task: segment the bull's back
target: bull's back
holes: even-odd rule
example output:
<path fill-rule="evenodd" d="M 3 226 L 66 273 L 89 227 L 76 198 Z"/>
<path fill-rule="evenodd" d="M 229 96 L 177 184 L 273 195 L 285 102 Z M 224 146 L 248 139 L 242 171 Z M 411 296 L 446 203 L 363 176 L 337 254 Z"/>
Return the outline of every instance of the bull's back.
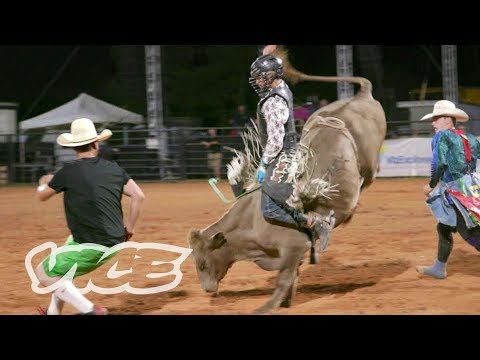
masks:
<path fill-rule="evenodd" d="M 386 122 L 384 110 L 379 102 L 371 98 L 359 96 L 343 100 L 336 101 L 318 110 L 310 116 L 305 126 L 307 126 L 309 122 L 314 120 L 317 115 L 324 117 L 333 116 L 343 121 L 355 140 L 358 150 L 358 155 L 361 175 L 365 179 L 363 187 L 369 186 L 375 177 L 378 164 L 378 156 L 386 134 Z"/>

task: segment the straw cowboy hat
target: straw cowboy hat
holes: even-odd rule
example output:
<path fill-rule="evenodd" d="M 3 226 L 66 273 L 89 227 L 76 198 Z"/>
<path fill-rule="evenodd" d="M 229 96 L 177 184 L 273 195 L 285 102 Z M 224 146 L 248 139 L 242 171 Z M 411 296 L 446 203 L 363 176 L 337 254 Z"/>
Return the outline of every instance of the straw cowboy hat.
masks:
<path fill-rule="evenodd" d="M 71 133 L 64 133 L 58 136 L 57 143 L 62 146 L 69 147 L 75 147 L 85 145 L 97 141 L 101 142 L 107 140 L 112 136 L 112 132 L 108 129 L 103 130 L 99 136 L 93 123 L 90 119 L 85 118 L 81 118 L 73 121 L 71 125 Z"/>
<path fill-rule="evenodd" d="M 459 122 L 464 122 L 468 121 L 469 117 L 467 113 L 460 109 L 456 108 L 454 103 L 450 101 L 446 100 L 439 100 L 434 105 L 433 112 L 424 116 L 419 120 L 427 120 L 437 116 L 447 116 L 454 117 Z"/>

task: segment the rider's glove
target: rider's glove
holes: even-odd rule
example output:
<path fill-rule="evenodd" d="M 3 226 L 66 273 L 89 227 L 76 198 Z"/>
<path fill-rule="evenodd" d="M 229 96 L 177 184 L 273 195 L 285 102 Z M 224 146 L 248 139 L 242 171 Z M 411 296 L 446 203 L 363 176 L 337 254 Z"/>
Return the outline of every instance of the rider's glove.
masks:
<path fill-rule="evenodd" d="M 262 160 L 260 163 L 260 165 L 257 171 L 257 179 L 258 183 L 262 183 L 264 180 L 265 175 L 266 171 L 266 165 Z"/>

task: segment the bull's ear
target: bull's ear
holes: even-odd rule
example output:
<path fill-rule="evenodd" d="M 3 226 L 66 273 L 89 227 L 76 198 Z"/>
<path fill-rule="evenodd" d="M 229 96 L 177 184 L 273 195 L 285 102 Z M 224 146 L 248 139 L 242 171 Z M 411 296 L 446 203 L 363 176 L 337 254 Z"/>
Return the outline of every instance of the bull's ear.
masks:
<path fill-rule="evenodd" d="M 226 240 L 223 233 L 222 232 L 218 232 L 220 233 L 217 233 L 210 238 L 210 242 L 209 247 L 212 251 L 213 250 L 220 248 L 226 241 Z"/>

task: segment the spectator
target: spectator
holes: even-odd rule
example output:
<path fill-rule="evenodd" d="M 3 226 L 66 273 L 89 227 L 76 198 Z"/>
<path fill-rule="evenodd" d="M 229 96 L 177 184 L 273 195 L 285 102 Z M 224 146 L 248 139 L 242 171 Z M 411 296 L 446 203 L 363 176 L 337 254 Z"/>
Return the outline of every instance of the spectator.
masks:
<path fill-rule="evenodd" d="M 308 96 L 306 100 L 306 102 L 303 106 L 308 110 L 309 116 L 311 115 L 318 109 L 319 101 L 317 96 Z"/>
<path fill-rule="evenodd" d="M 247 113 L 245 105 L 239 105 L 231 120 L 230 119 L 230 124 L 233 128 L 230 132 L 229 134 L 233 136 L 238 134 L 247 126 L 251 126 L 251 122 L 250 117 Z"/>
<path fill-rule="evenodd" d="M 301 134 L 303 127 L 309 116 L 310 115 L 308 109 L 302 105 L 303 106 L 295 106 L 293 110 L 294 114 L 295 126 L 297 130 L 297 133 Z"/>
<path fill-rule="evenodd" d="M 323 98 L 319 100 L 318 103 L 318 109 L 319 109 L 329 104 L 330 103 L 327 99 Z"/>
<path fill-rule="evenodd" d="M 207 141 L 202 141 L 201 144 L 204 145 L 207 150 L 207 166 L 212 172 L 214 176 L 217 180 L 221 180 L 221 171 L 222 157 L 221 146 L 219 141 L 217 137 L 217 130 L 212 128 L 208 129 L 208 135 L 209 137 Z"/>

